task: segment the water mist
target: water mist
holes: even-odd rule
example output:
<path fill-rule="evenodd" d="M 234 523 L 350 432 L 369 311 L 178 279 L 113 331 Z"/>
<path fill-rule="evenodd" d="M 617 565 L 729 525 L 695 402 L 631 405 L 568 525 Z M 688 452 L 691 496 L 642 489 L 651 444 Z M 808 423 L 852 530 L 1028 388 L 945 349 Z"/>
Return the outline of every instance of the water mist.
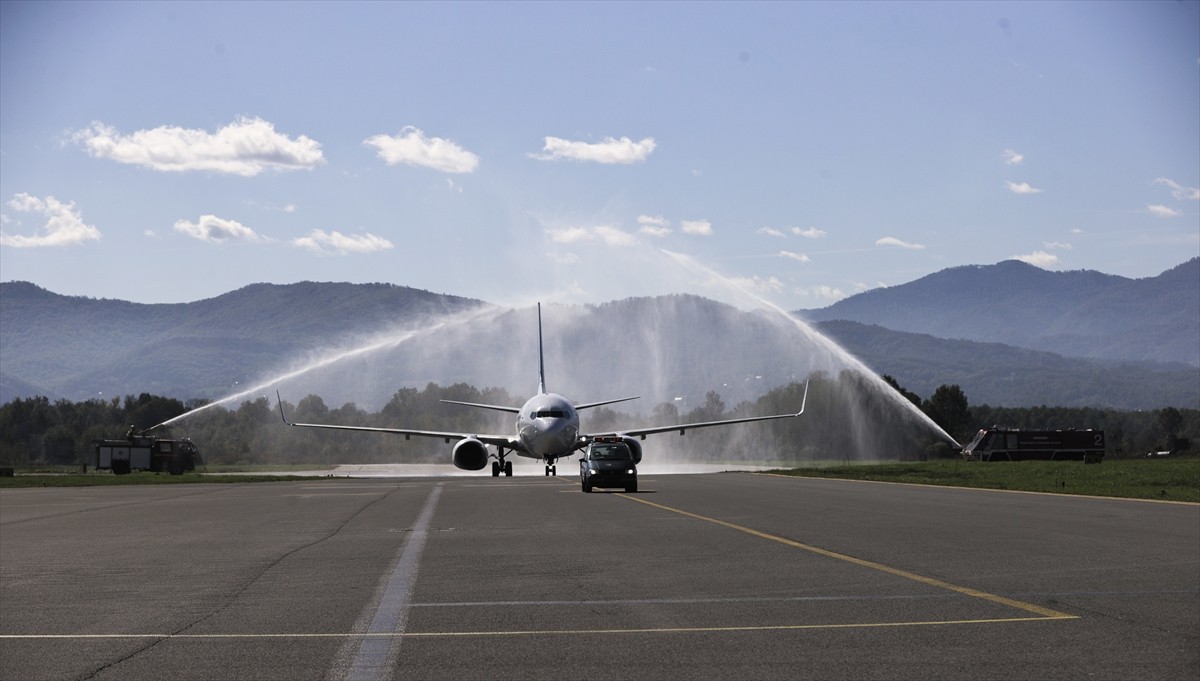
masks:
<path fill-rule="evenodd" d="M 708 287 L 715 285 L 726 291 L 734 293 L 737 298 L 749 301 L 776 314 L 800 332 L 805 339 L 825 353 L 834 358 L 835 362 L 866 378 L 877 391 L 879 396 L 897 409 L 904 411 L 913 419 L 923 424 L 944 441 L 958 447 L 958 442 L 916 406 L 901 395 L 872 370 L 835 342 L 778 306 L 747 290 L 733 281 L 702 265 L 693 258 L 679 253 L 663 250 L 664 254 L 687 272 L 702 277 L 702 284 Z"/>
<path fill-rule="evenodd" d="M 414 339 L 434 335 L 445 329 L 456 329 L 462 326 L 488 320 L 497 314 L 497 309 L 489 307 L 436 320 L 419 327 L 385 333 L 354 347 L 320 352 L 300 364 L 268 378 L 258 381 L 250 387 L 200 406 L 149 428 L 145 432 L 172 425 L 211 408 L 259 395 L 272 388 L 278 388 L 289 382 L 319 370 L 329 368 L 353 359 L 395 348 Z M 347 377 L 346 382 L 353 382 L 353 378 Z"/>

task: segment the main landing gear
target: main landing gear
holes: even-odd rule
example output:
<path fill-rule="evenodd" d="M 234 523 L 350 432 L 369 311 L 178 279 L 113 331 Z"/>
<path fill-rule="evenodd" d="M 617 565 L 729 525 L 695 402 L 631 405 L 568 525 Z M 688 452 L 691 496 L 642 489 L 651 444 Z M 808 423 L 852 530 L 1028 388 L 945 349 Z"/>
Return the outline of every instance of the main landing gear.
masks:
<path fill-rule="evenodd" d="M 502 471 L 506 477 L 512 477 L 512 462 L 506 460 L 504 451 L 501 448 L 498 452 L 498 460 L 492 462 L 492 477 L 499 477 Z"/>

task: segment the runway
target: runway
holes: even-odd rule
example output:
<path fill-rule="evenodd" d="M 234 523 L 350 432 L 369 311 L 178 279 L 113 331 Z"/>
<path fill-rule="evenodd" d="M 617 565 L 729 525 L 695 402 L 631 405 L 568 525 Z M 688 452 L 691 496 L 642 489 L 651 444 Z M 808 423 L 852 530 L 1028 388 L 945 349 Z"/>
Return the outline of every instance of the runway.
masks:
<path fill-rule="evenodd" d="M 0 678 L 7 679 L 1059 679 L 1195 679 L 1200 673 L 1200 505 L 780 477 L 745 472 L 695 475 L 646 474 L 639 493 L 581 493 L 574 477 L 450 477 L 339 479 L 271 483 L 0 490 Z"/>

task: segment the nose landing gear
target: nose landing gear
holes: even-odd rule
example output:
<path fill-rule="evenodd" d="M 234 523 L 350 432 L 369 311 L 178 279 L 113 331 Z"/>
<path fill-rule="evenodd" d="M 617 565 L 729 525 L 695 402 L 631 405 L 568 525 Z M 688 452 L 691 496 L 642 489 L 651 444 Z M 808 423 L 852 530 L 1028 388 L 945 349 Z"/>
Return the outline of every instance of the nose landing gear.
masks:
<path fill-rule="evenodd" d="M 492 477 L 499 477 L 502 471 L 506 477 L 512 477 L 512 462 L 506 460 L 504 450 L 498 449 L 498 460 L 492 462 Z"/>

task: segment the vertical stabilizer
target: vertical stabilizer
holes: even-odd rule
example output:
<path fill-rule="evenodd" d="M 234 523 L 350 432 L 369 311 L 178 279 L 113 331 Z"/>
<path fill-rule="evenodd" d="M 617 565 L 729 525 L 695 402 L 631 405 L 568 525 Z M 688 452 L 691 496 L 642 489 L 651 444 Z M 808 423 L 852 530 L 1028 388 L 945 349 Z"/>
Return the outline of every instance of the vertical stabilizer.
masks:
<path fill-rule="evenodd" d="M 545 394 L 544 367 L 544 360 L 542 334 L 542 327 L 540 302 L 537 303 L 538 317 L 538 353 L 539 357 L 538 380 L 538 394 Z"/>

